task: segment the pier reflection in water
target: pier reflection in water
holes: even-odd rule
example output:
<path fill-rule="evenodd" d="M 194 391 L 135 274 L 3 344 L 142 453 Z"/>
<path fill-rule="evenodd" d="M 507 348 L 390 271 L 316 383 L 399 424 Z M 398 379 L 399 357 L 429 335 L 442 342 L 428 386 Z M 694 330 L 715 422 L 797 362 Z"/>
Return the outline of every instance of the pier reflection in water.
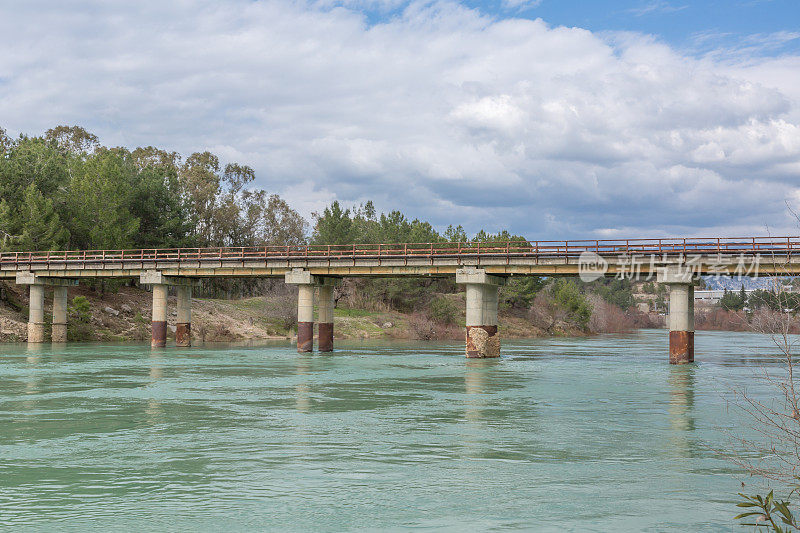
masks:
<path fill-rule="evenodd" d="M 696 367 L 687 365 L 683 365 L 675 367 L 671 367 L 668 378 L 670 390 L 669 413 L 671 432 L 669 441 L 673 452 L 678 456 L 688 458 L 694 456 L 694 443 L 691 438 L 692 432 L 696 429 L 693 411 L 694 405 L 695 373 Z"/>
<path fill-rule="evenodd" d="M 57 347 L 0 346 L 0 511 L 6 527 L 143 530 L 314 530 L 434 528 L 475 529 L 718 531 L 729 523 L 738 483 L 734 467 L 708 450 L 727 440 L 726 431 L 743 424 L 726 407 L 720 387 L 747 383 L 769 340 L 758 335 L 697 333 L 698 364 L 684 368 L 666 365 L 663 330 L 624 336 L 505 341 L 501 360 L 464 360 L 461 343 L 339 342 L 333 355 L 298 355 L 288 342 L 254 346 L 212 345 L 151 351 L 149 346 L 64 345 Z"/>

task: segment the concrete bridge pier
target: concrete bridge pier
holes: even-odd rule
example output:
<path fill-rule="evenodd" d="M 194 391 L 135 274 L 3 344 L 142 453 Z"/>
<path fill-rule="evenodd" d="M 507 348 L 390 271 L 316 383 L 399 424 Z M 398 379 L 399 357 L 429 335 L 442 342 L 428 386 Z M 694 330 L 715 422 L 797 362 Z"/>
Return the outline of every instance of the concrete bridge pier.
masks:
<path fill-rule="evenodd" d="M 484 269 L 466 268 L 456 270 L 456 283 L 466 285 L 466 358 L 491 358 L 500 356 L 500 340 L 498 332 L 498 288 L 505 283 L 505 279 L 497 276 L 488 275 Z"/>
<path fill-rule="evenodd" d="M 313 352 L 314 307 L 314 302 L 315 290 L 317 282 L 316 277 L 311 275 L 309 271 L 301 269 L 294 269 L 285 274 L 285 283 L 298 286 L 298 306 L 297 329 L 297 349 L 299 353 Z"/>
<path fill-rule="evenodd" d="M 31 284 L 29 288 L 29 310 L 28 333 L 28 343 L 43 343 L 45 339 L 44 306 L 44 285 L 40 284 Z"/>
<path fill-rule="evenodd" d="M 696 280 L 688 269 L 680 269 L 673 267 L 666 267 L 658 272 L 657 280 L 662 283 L 668 284 L 670 288 L 670 299 L 668 320 L 669 332 L 669 359 L 671 364 L 685 364 L 694 362 L 694 287 Z"/>
<path fill-rule="evenodd" d="M 16 276 L 16 285 L 29 285 L 29 306 L 28 343 L 43 343 L 45 338 L 44 299 L 46 286 L 54 286 L 53 323 L 52 338 L 53 342 L 65 342 L 67 330 L 67 287 L 78 285 L 77 280 L 58 278 L 46 278 L 29 271 L 19 271 Z"/>
<path fill-rule="evenodd" d="M 318 350 L 321 352 L 332 352 L 334 341 L 333 337 L 334 327 L 334 286 L 331 284 L 321 284 L 318 290 L 319 297 L 318 318 Z"/>
<path fill-rule="evenodd" d="M 52 333 L 51 337 L 53 343 L 65 343 L 67 340 L 67 313 L 68 291 L 67 286 L 55 286 L 53 296 L 53 310 Z"/>
<path fill-rule="evenodd" d="M 151 331 L 151 347 L 166 347 L 167 313 L 168 285 L 164 284 L 152 284 L 152 308 Z"/>
<path fill-rule="evenodd" d="M 151 326 L 152 334 L 151 347 L 166 347 L 167 317 L 167 307 L 169 287 L 173 286 L 177 287 L 177 310 L 176 345 L 181 346 L 189 346 L 191 342 L 190 336 L 191 330 L 191 279 L 166 276 L 155 270 L 148 270 L 140 275 L 140 284 L 152 286 L 152 317 Z"/>
<path fill-rule="evenodd" d="M 313 352 L 314 311 L 315 286 L 311 284 L 302 284 L 298 286 L 298 308 L 297 331 L 297 348 L 298 352 Z"/>
<path fill-rule="evenodd" d="M 317 276 L 311 275 L 309 271 L 302 269 L 293 269 L 285 274 L 285 283 L 298 286 L 297 348 L 300 353 L 313 352 L 314 318 L 315 294 L 317 288 L 319 289 L 318 332 L 318 348 L 320 352 L 329 352 L 333 350 L 334 315 L 334 288 L 339 280 L 335 278 Z"/>
<path fill-rule="evenodd" d="M 176 346 L 183 347 L 191 346 L 191 286 L 187 285 L 182 285 L 177 287 L 177 309 L 176 332 L 175 336 L 176 340 Z"/>

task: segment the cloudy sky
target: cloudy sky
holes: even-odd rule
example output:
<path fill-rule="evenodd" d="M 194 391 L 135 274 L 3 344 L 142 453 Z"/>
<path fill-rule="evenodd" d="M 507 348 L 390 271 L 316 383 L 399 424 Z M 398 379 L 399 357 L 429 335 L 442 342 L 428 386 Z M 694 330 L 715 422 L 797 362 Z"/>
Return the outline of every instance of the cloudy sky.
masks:
<path fill-rule="evenodd" d="M 246 0 L 29 1 L 0 0 L 0 125 L 13 134 L 39 134 L 56 124 L 80 124 L 98 135 L 105 145 L 155 145 L 184 153 L 209 149 L 225 160 L 254 166 L 261 187 L 282 194 L 306 217 L 336 198 L 348 205 L 372 199 L 381 210 L 399 209 L 442 226 L 461 223 L 470 231 L 508 229 L 532 239 L 673 236 L 800 234 L 786 207 L 800 208 L 800 7 L 795 0 L 653 1 L 525 0 L 451 1 L 347 0 L 292 1 Z"/>

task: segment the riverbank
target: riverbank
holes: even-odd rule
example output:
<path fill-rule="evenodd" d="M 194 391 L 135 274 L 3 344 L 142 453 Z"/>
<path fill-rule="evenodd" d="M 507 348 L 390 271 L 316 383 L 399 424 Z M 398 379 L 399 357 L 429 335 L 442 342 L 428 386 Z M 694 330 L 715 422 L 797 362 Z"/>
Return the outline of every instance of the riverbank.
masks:
<path fill-rule="evenodd" d="M 271 339 L 292 339 L 295 333 L 296 307 L 294 294 L 276 292 L 257 297 L 237 299 L 194 298 L 192 304 L 192 335 L 195 340 L 208 342 Z M 150 338 L 151 293 L 141 288 L 124 286 L 114 290 L 102 292 L 91 287 L 81 286 L 70 289 L 69 329 L 71 340 L 90 341 L 142 341 Z M 377 311 L 347 307 L 340 303 L 335 310 L 335 339 L 388 338 L 410 340 L 456 340 L 464 338 L 464 317 L 459 316 L 446 320 L 438 320 L 420 312 L 404 313 L 395 310 Z M 0 342 L 18 342 L 27 340 L 28 295 L 24 288 L 4 283 L 0 300 Z M 534 324 L 526 312 L 511 310 L 500 311 L 500 335 L 504 338 L 529 338 L 559 336 L 581 336 L 589 333 L 563 320 L 553 319 L 545 329 Z M 174 296 L 169 298 L 168 337 L 174 338 L 176 316 Z M 449 294 L 440 296 L 450 301 L 454 309 L 464 309 L 464 294 Z M 84 297 L 88 307 L 82 315 L 74 306 L 74 297 Z M 52 316 L 52 301 L 48 298 L 45 304 L 46 321 Z"/>

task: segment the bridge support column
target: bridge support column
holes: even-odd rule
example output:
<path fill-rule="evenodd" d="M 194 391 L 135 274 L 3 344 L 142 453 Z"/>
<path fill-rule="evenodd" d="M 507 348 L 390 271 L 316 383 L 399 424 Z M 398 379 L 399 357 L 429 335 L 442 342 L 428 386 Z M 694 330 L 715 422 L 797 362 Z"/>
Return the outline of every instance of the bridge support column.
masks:
<path fill-rule="evenodd" d="M 690 272 L 685 272 L 674 268 L 668 267 L 658 272 L 658 281 L 670 285 L 670 299 L 668 320 L 669 334 L 669 358 L 670 364 L 686 364 L 694 362 L 694 287 L 695 281 Z"/>
<path fill-rule="evenodd" d="M 66 286 L 55 286 L 53 296 L 53 310 L 52 333 L 51 337 L 53 343 L 63 343 L 67 341 L 67 312 L 68 290 Z"/>
<path fill-rule="evenodd" d="M 298 313 L 297 348 L 299 353 L 313 352 L 314 306 L 315 289 L 319 286 L 319 300 L 318 329 L 319 335 L 318 346 L 320 352 L 329 352 L 333 350 L 333 319 L 334 299 L 333 288 L 338 283 L 338 279 L 311 275 L 309 271 L 301 269 L 294 269 L 285 274 L 285 283 L 298 286 Z"/>
<path fill-rule="evenodd" d="M 318 350 L 321 352 L 329 352 L 333 351 L 334 339 L 333 341 L 334 323 L 333 317 L 334 313 L 334 287 L 330 284 L 323 284 L 319 286 L 318 328 Z"/>
<path fill-rule="evenodd" d="M 466 285 L 466 358 L 491 358 L 500 356 L 500 338 L 498 332 L 498 287 L 504 283 L 503 278 L 486 274 L 486 270 L 470 268 L 472 269 L 461 269 L 456 272 L 456 283 Z"/>
<path fill-rule="evenodd" d="M 312 284 L 298 284 L 298 291 L 297 347 L 298 352 L 304 353 L 313 351 L 314 307 L 314 298 L 315 286 Z"/>
<path fill-rule="evenodd" d="M 152 315 L 151 328 L 152 332 L 151 347 L 166 347 L 167 311 L 168 285 L 164 284 L 152 284 Z"/>
<path fill-rule="evenodd" d="M 156 270 L 147 270 L 140 275 L 140 285 L 151 285 L 153 294 L 152 313 L 152 320 L 151 324 L 152 334 L 151 347 L 166 347 L 167 313 L 168 290 L 170 286 L 177 286 L 177 308 L 176 345 L 181 346 L 189 346 L 191 342 L 190 336 L 191 330 L 191 289 L 192 279 L 183 277 L 167 276 Z"/>
<path fill-rule="evenodd" d="M 176 337 L 176 346 L 183 347 L 187 347 L 191 345 L 191 286 L 187 285 L 182 285 L 177 287 L 177 304 Z"/>
<path fill-rule="evenodd" d="M 28 333 L 28 343 L 40 343 L 44 342 L 45 333 L 44 312 L 44 285 L 38 284 L 31 284 L 29 290 L 29 310 Z"/>
<path fill-rule="evenodd" d="M 21 271 L 16 273 L 16 285 L 29 285 L 29 306 L 28 343 L 43 343 L 45 337 L 44 300 L 45 286 L 55 286 L 53 313 L 53 333 L 52 337 L 55 342 L 64 342 L 66 338 L 66 286 L 74 286 L 78 284 L 77 280 L 58 278 L 49 278 L 40 276 L 33 272 L 27 271 Z"/>

